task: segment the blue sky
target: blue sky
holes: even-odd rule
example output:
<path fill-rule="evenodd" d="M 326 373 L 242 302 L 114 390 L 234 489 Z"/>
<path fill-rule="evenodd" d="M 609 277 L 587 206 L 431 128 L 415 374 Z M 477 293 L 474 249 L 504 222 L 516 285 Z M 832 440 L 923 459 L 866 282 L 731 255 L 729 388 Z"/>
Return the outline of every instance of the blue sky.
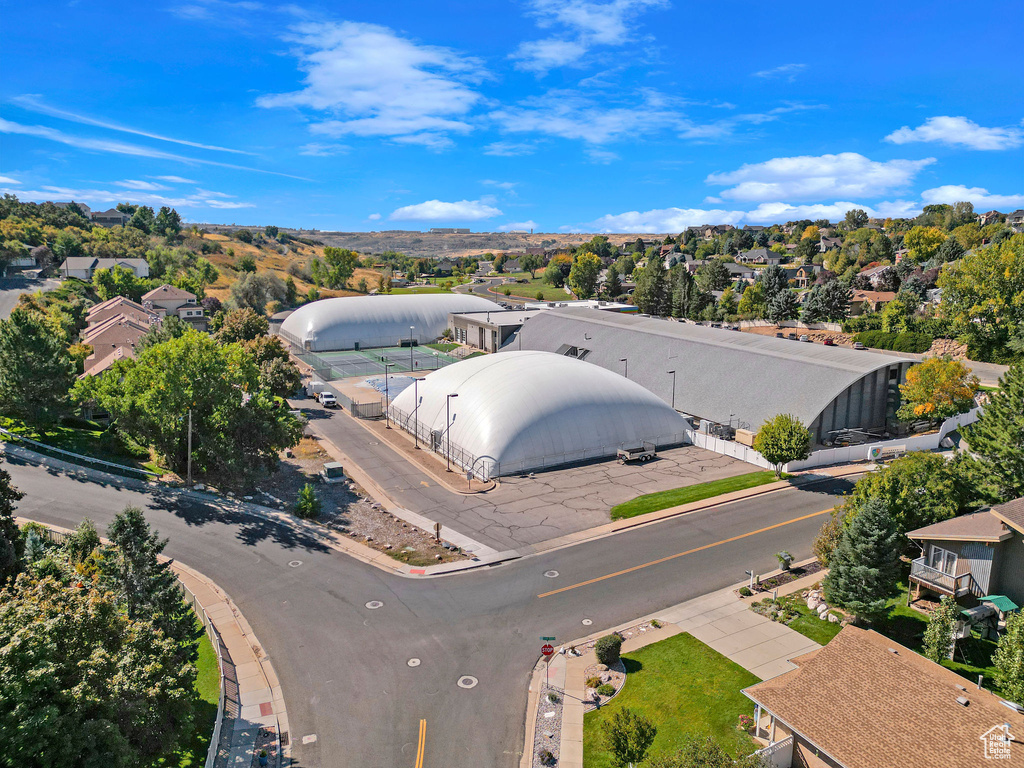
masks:
<path fill-rule="evenodd" d="M 122 200 L 174 206 L 189 220 L 354 230 L 471 226 L 476 231 L 533 228 L 539 231 L 674 231 L 701 223 L 767 223 L 796 218 L 837 218 L 855 204 L 877 215 L 912 215 L 925 204 L 970 199 L 978 210 L 1024 208 L 1024 59 L 1018 1 L 974 8 L 957 2 L 765 3 L 727 1 L 684 4 L 667 0 L 522 0 L 507 2 L 273 4 L 246 0 L 155 0 L 149 3 L 0 1 L 5 68 L 0 85 L 0 189 L 33 200 L 74 198 L 102 208 Z"/>

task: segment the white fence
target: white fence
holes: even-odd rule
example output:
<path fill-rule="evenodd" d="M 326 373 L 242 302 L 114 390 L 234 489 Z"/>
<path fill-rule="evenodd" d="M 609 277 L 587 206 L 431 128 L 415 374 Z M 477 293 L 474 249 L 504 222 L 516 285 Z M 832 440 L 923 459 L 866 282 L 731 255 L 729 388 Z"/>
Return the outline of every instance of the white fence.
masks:
<path fill-rule="evenodd" d="M 737 442 L 722 439 L 709 434 L 695 431 L 688 432 L 689 441 L 694 445 L 716 453 L 732 457 L 768 470 L 773 468 L 760 453 L 752 448 Z"/>
<path fill-rule="evenodd" d="M 783 739 L 761 749 L 756 751 L 754 754 L 768 759 L 769 763 L 775 768 L 791 768 L 793 760 L 794 742 L 794 737 L 791 735 Z"/>
<path fill-rule="evenodd" d="M 188 588 L 184 583 L 178 580 L 186 601 L 191 607 L 198 618 L 202 621 L 203 625 L 217 656 L 220 679 L 217 714 L 205 764 L 205 768 L 213 768 L 218 754 L 225 709 L 225 678 L 220 636 L 205 610 L 194 594 Z"/>
<path fill-rule="evenodd" d="M 131 467 L 79 454 L 42 443 L 6 429 L 0 427 L 0 433 L 13 441 L 25 443 L 31 446 L 39 452 L 45 454 L 55 454 L 56 458 L 68 457 L 71 463 L 91 465 L 103 471 L 150 479 L 159 477 L 156 473 L 141 468 Z"/>

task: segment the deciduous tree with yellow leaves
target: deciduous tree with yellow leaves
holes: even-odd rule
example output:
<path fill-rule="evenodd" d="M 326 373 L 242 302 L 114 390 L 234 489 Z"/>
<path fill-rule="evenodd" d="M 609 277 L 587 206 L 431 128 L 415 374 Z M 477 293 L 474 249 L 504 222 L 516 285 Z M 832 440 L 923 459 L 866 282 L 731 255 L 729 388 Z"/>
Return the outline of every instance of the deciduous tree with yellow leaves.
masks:
<path fill-rule="evenodd" d="M 897 415 L 905 421 L 917 419 L 942 420 L 967 411 L 972 407 L 975 395 L 979 387 L 979 380 L 961 362 L 947 358 L 930 358 L 908 370 L 905 383 L 900 386 L 904 402 Z"/>

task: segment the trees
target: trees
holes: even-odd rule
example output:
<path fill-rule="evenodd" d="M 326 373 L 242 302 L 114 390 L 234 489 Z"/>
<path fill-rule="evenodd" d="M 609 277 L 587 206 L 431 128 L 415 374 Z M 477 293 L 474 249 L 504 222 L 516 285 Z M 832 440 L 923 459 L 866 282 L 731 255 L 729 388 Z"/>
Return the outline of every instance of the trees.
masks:
<path fill-rule="evenodd" d="M 693 277 L 684 265 L 677 265 L 670 273 L 671 305 L 670 309 L 673 317 L 695 317 L 710 299 L 710 295 L 700 291 Z"/>
<path fill-rule="evenodd" d="M 260 314 L 264 314 L 266 310 L 266 303 L 272 299 L 280 301 L 285 298 L 287 293 L 283 280 L 271 273 L 242 273 L 230 287 L 231 304 L 236 308 L 249 308 Z"/>
<path fill-rule="evenodd" d="M 767 309 L 765 300 L 763 283 L 755 282 L 745 288 L 738 306 L 738 310 L 739 314 L 759 318 L 763 316 Z"/>
<path fill-rule="evenodd" d="M 236 239 L 237 239 L 241 242 L 247 243 L 251 243 L 253 240 L 253 236 L 251 231 L 247 229 L 239 229 L 233 233 Z"/>
<path fill-rule="evenodd" d="M 823 284 L 818 284 L 813 287 L 805 303 L 805 307 L 801 316 L 802 322 L 808 323 L 824 321 L 837 322 L 848 318 L 852 292 L 838 280 L 832 280 Z"/>
<path fill-rule="evenodd" d="M 647 260 L 646 266 L 637 274 L 634 270 L 634 277 L 636 285 L 633 296 L 634 302 L 641 312 L 657 316 L 663 316 L 671 309 L 669 289 L 664 262 L 659 256 Z"/>
<path fill-rule="evenodd" d="M 774 324 L 778 324 L 785 320 L 793 319 L 797 317 L 799 312 L 799 302 L 794 292 L 787 288 L 777 293 L 768 301 L 766 313 L 766 318 Z"/>
<path fill-rule="evenodd" d="M 628 707 L 625 707 L 613 713 L 610 719 L 603 724 L 602 729 L 605 742 L 616 768 L 630 767 L 642 761 L 654 740 L 658 730 L 651 721 L 642 714 Z"/>
<path fill-rule="evenodd" d="M 880 499 L 874 498 L 867 500 L 843 531 L 835 551 L 829 561 L 830 571 L 823 582 L 826 599 L 849 610 L 859 617 L 874 621 L 884 616 L 887 610 L 887 601 L 898 591 L 899 559 L 901 548 L 900 533 L 884 502 Z"/>
<path fill-rule="evenodd" d="M 798 418 L 788 414 L 780 414 L 762 424 L 752 446 L 773 466 L 777 477 L 781 479 L 782 465 L 794 461 L 805 459 L 810 455 L 811 435 Z"/>
<path fill-rule="evenodd" d="M 622 293 L 622 284 L 619 272 L 615 262 L 608 267 L 604 284 L 604 290 L 606 295 L 610 298 L 614 298 L 618 296 Z"/>
<path fill-rule="evenodd" d="M 692 735 L 685 737 L 683 747 L 672 753 L 661 753 L 651 756 L 644 764 L 645 768 L 770 768 L 773 764 L 768 757 L 754 754 L 735 758 L 724 748 L 710 736 L 702 738 Z"/>
<path fill-rule="evenodd" d="M 695 277 L 698 286 L 705 291 L 712 291 L 723 290 L 731 281 L 731 276 L 724 262 L 719 259 L 712 259 L 706 264 L 698 268 Z"/>
<path fill-rule="evenodd" d="M 936 261 L 943 263 L 957 261 L 965 255 L 966 251 L 959 241 L 954 237 L 948 237 L 937 250 L 935 256 Z"/>
<path fill-rule="evenodd" d="M 910 421 L 916 418 L 926 418 L 933 421 L 939 421 L 969 410 L 974 404 L 974 399 L 979 387 L 979 380 L 959 361 L 946 358 L 930 358 L 908 369 L 905 383 L 899 386 L 904 402 L 897 414 L 901 420 Z"/>
<path fill-rule="evenodd" d="M 246 307 L 228 312 L 225 316 L 222 324 L 216 335 L 218 341 L 225 344 L 229 343 L 253 340 L 268 334 L 269 330 L 269 321 L 265 316 L 256 312 L 250 308 Z"/>
<path fill-rule="evenodd" d="M 279 234 L 279 229 L 277 226 L 269 225 L 264 227 L 264 235 L 269 239 L 276 239 Z"/>
<path fill-rule="evenodd" d="M 353 276 L 356 267 L 359 261 L 359 257 L 357 253 L 348 249 L 332 247 L 324 247 L 324 261 L 327 267 L 324 281 L 327 287 L 335 289 L 345 288 L 349 279 Z"/>
<path fill-rule="evenodd" d="M 569 287 L 579 299 L 591 299 L 596 293 L 598 276 L 602 268 L 602 261 L 597 255 L 590 253 L 583 253 L 576 256 L 571 268 L 568 278 Z"/>
<path fill-rule="evenodd" d="M 908 250 L 908 255 L 914 262 L 921 263 L 930 259 L 935 255 L 939 248 L 947 239 L 945 233 L 940 229 L 933 227 L 915 226 L 908 231 L 904 237 L 903 244 Z"/>
<path fill-rule="evenodd" d="M 149 330 L 142 337 L 136 345 L 135 350 L 137 354 L 152 346 L 183 336 L 190 326 L 175 315 L 170 315 L 165 317 L 158 323 L 150 326 Z"/>
<path fill-rule="evenodd" d="M 277 452 L 296 443 L 301 435 L 301 426 L 285 409 L 277 408 L 270 393 L 260 386 L 260 371 L 250 354 L 239 344 L 222 345 L 206 335 L 191 330 L 181 337 L 146 350 L 133 359 L 121 360 L 100 376 L 78 381 L 75 396 L 79 402 L 93 401 L 110 412 L 117 427 L 144 445 L 151 445 L 172 470 L 184 474 L 188 460 L 188 411 L 192 411 L 192 448 L 193 470 L 234 486 L 243 486 L 278 463 Z"/>
<path fill-rule="evenodd" d="M 22 553 L 23 545 L 18 527 L 14 520 L 15 503 L 25 495 L 12 485 L 10 474 L 0 466 L 0 588 L 17 574 Z"/>
<path fill-rule="evenodd" d="M 139 206 L 135 211 L 127 225 L 128 226 L 139 230 L 146 234 L 152 233 L 156 222 L 153 210 L 150 206 Z"/>
<path fill-rule="evenodd" d="M 182 225 L 181 217 L 176 210 L 167 206 L 162 206 L 155 218 L 154 227 L 155 233 L 176 235 L 180 233 Z"/>
<path fill-rule="evenodd" d="M 1020 407 L 1024 399 L 1024 365 L 1018 364 L 1013 366 L 1001 377 L 999 390 L 989 393 L 989 399 L 978 421 L 963 430 L 971 451 L 977 458 L 989 492 L 997 501 L 1007 501 L 1024 496 L 1024 410 Z M 0 346 L 0 360 L 4 359 Z"/>
<path fill-rule="evenodd" d="M 788 278 L 785 270 L 780 265 L 771 265 L 766 268 L 758 275 L 757 282 L 763 286 L 764 294 L 766 304 L 771 302 L 779 293 L 789 290 Z"/>
<path fill-rule="evenodd" d="M 1006 621 L 1006 630 L 1000 639 L 992 660 L 995 671 L 995 681 L 999 686 L 1002 694 L 1005 698 L 1018 703 L 1024 700 L 1024 614 L 1018 611 L 1008 614 Z"/>
<path fill-rule="evenodd" d="M 64 345 L 64 339 L 47 326 L 43 316 L 38 312 L 19 306 L 13 310 L 8 320 L 0 320 L 0 412 L 40 424 L 51 424 L 67 405 L 69 391 L 75 380 L 75 367 Z"/>
<path fill-rule="evenodd" d="M 99 269 L 94 272 L 92 281 L 101 300 L 107 300 L 116 296 L 126 297 L 136 302 L 141 301 L 142 295 L 150 290 L 151 285 L 149 280 L 137 277 L 131 269 L 115 265 L 112 269 Z"/>
<path fill-rule="evenodd" d="M 896 298 L 886 304 L 881 313 L 882 330 L 888 333 L 904 333 L 910 330 L 910 323 L 916 308 L 912 299 L 908 301 L 908 296 L 904 294 L 898 294 Z"/>
<path fill-rule="evenodd" d="M 557 255 L 552 258 L 547 267 L 544 274 L 544 280 L 557 288 L 563 287 L 572 267 L 572 261 L 568 256 L 562 255 Z"/>
<path fill-rule="evenodd" d="M 531 278 L 535 278 L 535 273 L 544 266 L 544 260 L 542 255 L 529 253 L 524 255 L 519 259 L 521 268 L 530 273 Z"/>
<path fill-rule="evenodd" d="M 940 601 L 939 605 L 931 615 L 924 633 L 923 655 L 932 661 L 938 663 L 951 658 L 955 645 L 954 633 L 960 608 L 954 599 L 944 595 Z"/>
<path fill-rule="evenodd" d="M 862 209 L 853 209 L 846 212 L 844 222 L 845 228 L 850 231 L 866 227 L 869 222 L 869 218 L 866 212 Z"/>

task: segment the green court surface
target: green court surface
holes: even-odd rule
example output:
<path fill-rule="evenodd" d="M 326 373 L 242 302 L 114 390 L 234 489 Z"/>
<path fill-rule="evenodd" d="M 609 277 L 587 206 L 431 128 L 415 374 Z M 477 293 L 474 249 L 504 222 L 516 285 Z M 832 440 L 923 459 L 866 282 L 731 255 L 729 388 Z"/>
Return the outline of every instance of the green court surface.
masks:
<path fill-rule="evenodd" d="M 392 372 L 428 371 L 435 370 L 457 361 L 454 357 L 424 346 L 411 347 L 391 347 L 316 353 L 317 367 L 330 368 L 335 378 L 342 378 L 385 374 L 385 366 Z"/>

